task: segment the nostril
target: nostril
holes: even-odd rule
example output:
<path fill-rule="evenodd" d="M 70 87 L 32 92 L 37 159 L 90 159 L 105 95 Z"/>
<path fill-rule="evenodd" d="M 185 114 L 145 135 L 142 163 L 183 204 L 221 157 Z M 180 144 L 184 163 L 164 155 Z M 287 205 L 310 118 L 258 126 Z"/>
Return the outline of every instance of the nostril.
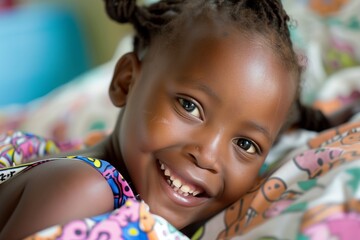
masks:
<path fill-rule="evenodd" d="M 214 163 L 208 162 L 201 159 L 201 156 L 196 156 L 195 154 L 189 153 L 188 154 L 189 156 L 196 166 L 197 166 L 202 169 L 206 169 L 210 171 L 211 172 L 215 173 L 218 171 L 215 168 Z"/>
<path fill-rule="evenodd" d="M 200 151 L 200 147 L 195 144 L 191 144 L 193 145 L 188 145 L 186 149 L 185 150 L 187 154 L 191 159 L 195 163 L 197 164 L 199 156 Z"/>
<path fill-rule="evenodd" d="M 196 163 L 197 159 L 194 154 L 190 153 L 189 154 L 189 155 Z"/>
<path fill-rule="evenodd" d="M 185 150 L 187 155 L 191 161 L 193 161 L 194 164 L 200 168 L 209 170 L 209 171 L 213 172 L 217 172 L 216 167 L 217 169 L 217 162 L 214 155 L 208 152 L 204 151 L 203 150 L 201 146 L 193 144 L 194 145 L 189 145 Z"/>

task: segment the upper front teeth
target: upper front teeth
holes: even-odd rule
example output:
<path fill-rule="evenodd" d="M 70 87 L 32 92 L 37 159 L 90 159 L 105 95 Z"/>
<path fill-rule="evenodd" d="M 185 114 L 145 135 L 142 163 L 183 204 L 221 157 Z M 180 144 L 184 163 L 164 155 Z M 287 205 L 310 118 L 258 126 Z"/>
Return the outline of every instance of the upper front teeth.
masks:
<path fill-rule="evenodd" d="M 171 174 L 170 170 L 166 168 L 164 164 L 160 163 L 161 164 L 161 168 L 164 172 L 164 175 L 168 177 L 169 177 L 168 182 L 171 187 L 176 191 L 181 194 L 185 196 L 187 196 L 190 194 L 192 194 L 194 196 L 198 195 L 201 192 L 191 189 L 191 187 L 185 184 L 182 184 L 181 180 L 176 178 L 173 176 Z"/>
<path fill-rule="evenodd" d="M 173 180 L 172 184 L 176 187 L 178 188 L 182 187 L 182 184 L 180 180 L 178 179 L 174 179 L 176 180 Z"/>

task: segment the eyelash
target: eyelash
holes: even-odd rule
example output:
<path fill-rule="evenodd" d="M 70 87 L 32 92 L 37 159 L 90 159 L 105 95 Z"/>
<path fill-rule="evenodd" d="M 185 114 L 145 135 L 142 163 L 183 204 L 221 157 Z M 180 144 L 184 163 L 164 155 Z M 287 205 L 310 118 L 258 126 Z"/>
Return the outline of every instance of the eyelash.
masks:
<path fill-rule="evenodd" d="M 240 148 L 250 154 L 261 154 L 261 151 L 258 145 L 252 141 L 248 139 L 244 138 L 239 138 L 235 140 L 234 139 L 234 143 Z M 246 142 L 251 144 L 247 149 L 247 146 L 242 147 L 240 143 L 239 145 L 239 141 L 248 141 Z M 249 149 L 253 149 L 252 148 L 254 149 L 250 152 L 248 152 Z"/>
<path fill-rule="evenodd" d="M 193 101 L 185 98 L 179 97 L 177 100 L 181 106 L 186 112 L 192 116 L 197 118 L 201 120 L 202 120 L 201 111 L 200 112 L 200 107 L 198 107 L 198 104 L 197 104 Z M 188 109 L 191 108 L 193 109 Z M 194 113 L 195 110 L 195 115 Z"/>

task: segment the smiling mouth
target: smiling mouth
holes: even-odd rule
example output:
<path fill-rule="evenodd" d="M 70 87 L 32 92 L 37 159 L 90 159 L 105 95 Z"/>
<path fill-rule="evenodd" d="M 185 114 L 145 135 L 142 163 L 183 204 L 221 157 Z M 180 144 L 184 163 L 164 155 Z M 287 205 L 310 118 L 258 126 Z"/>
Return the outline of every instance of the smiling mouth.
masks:
<path fill-rule="evenodd" d="M 160 167 L 168 184 L 174 191 L 183 196 L 186 197 L 190 196 L 195 197 L 206 197 L 206 195 L 205 191 L 191 184 L 187 183 L 183 180 L 178 177 L 168 168 L 164 164 L 159 161 Z"/>

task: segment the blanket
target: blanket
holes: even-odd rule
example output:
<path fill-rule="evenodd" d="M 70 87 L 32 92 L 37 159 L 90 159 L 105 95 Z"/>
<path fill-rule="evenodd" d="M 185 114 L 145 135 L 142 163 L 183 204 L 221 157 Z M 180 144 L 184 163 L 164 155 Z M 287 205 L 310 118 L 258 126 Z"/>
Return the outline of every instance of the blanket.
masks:
<path fill-rule="evenodd" d="M 315 135 L 307 140 L 305 144 L 289 153 L 282 159 L 266 169 L 259 177 L 258 181 L 246 195 L 224 210 L 206 222 L 191 238 L 196 239 L 301 239 L 352 239 L 360 234 L 360 122 L 356 121 L 342 125 Z M 80 239 L 97 239 L 105 234 L 111 239 L 188 239 L 162 217 L 151 214 L 151 209 L 143 202 L 130 199 L 126 204 L 110 213 L 108 218 L 98 222 L 91 219 L 77 219 L 66 224 L 53 226 L 28 237 L 27 239 Z M 7 154 L 3 154 L 0 159 L 13 157 L 12 166 L 31 161 L 26 151 L 34 136 L 10 132 L 2 135 L 2 139 L 10 138 L 11 134 L 16 134 L 24 139 L 21 145 L 17 145 L 13 142 L 9 141 L 2 146 L 8 149 Z M 45 140 L 51 150 L 58 151 L 61 145 L 49 140 Z M 36 136 L 36 142 L 44 140 Z"/>

